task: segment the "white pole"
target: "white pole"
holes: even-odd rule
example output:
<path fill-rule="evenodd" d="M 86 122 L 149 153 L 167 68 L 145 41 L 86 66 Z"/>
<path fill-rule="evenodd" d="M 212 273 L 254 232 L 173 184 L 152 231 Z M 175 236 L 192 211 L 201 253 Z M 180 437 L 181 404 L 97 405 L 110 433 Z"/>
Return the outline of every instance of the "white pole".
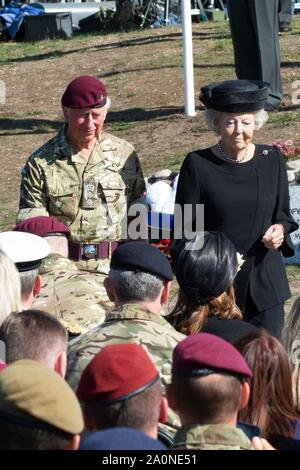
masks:
<path fill-rule="evenodd" d="M 191 0 L 182 0 L 181 3 L 183 43 L 184 74 L 184 83 L 185 105 L 185 111 L 188 116 L 195 116 L 196 112 L 195 111 L 194 83 L 193 66 L 193 59 L 192 36 L 191 6 Z"/>

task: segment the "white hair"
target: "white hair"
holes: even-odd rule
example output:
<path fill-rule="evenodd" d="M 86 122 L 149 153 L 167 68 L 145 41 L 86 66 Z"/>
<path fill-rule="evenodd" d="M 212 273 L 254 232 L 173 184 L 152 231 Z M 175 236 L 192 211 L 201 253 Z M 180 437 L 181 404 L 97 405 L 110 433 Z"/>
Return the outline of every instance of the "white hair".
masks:
<path fill-rule="evenodd" d="M 4 252 L 0 250 L 0 325 L 11 312 L 18 312 L 22 310 L 21 301 L 21 288 L 20 277 L 18 272 L 14 264 L 10 259 Z"/>
<path fill-rule="evenodd" d="M 106 102 L 104 106 L 104 107 L 108 112 L 109 107 L 110 109 L 111 104 L 111 100 L 109 96 L 107 96 Z"/>
<path fill-rule="evenodd" d="M 204 118 L 207 125 L 209 129 L 213 131 L 218 135 L 220 135 L 220 128 L 219 126 L 220 120 L 224 112 L 212 109 L 204 109 Z M 247 113 L 245 114 L 252 114 L 254 117 L 255 126 L 254 130 L 260 130 L 267 121 L 269 117 L 267 112 L 263 108 L 261 110 L 253 112 Z M 230 114 L 238 114 L 236 113 L 227 113 Z"/>

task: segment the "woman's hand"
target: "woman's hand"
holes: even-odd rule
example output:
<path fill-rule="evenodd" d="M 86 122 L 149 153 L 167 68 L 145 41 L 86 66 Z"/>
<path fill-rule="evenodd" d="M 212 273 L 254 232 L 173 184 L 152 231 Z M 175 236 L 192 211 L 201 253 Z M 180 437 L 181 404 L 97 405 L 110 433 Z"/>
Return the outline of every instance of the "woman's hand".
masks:
<path fill-rule="evenodd" d="M 275 224 L 270 226 L 263 236 L 261 241 L 265 246 L 266 248 L 271 249 L 275 249 L 279 248 L 282 244 L 284 239 L 284 228 L 282 224 Z"/>
<path fill-rule="evenodd" d="M 251 441 L 253 449 L 256 450 L 276 450 L 268 441 L 263 438 L 258 437 L 254 437 Z"/>

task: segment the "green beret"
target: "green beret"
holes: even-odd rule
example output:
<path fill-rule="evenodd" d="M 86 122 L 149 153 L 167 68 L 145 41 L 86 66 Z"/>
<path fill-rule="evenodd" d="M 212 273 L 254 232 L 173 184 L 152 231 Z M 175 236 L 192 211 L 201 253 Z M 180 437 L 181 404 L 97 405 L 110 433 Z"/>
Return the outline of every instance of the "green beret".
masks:
<path fill-rule="evenodd" d="M 84 426 L 81 409 L 78 401 L 73 391 L 60 375 L 46 366 L 38 362 L 30 360 L 18 360 L 7 367 L 0 373 L 0 418 L 8 421 L 26 426 L 42 429 L 53 427 L 65 432 L 73 435 L 78 434 L 82 431 Z"/>

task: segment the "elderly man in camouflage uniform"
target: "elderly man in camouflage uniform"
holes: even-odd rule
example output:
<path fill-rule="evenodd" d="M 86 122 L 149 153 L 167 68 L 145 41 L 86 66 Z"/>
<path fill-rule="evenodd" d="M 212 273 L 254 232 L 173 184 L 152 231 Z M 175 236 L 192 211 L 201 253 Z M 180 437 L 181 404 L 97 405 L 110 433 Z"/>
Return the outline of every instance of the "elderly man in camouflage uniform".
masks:
<path fill-rule="evenodd" d="M 83 371 L 96 354 L 105 346 L 112 344 L 129 343 L 141 344 L 149 354 L 153 362 L 160 373 L 164 385 L 170 381 L 172 352 L 177 343 L 183 339 L 184 335 L 178 332 L 161 316 L 163 304 L 167 303 L 173 274 L 169 263 L 165 256 L 156 248 L 143 242 L 132 242 L 119 246 L 114 252 L 111 259 L 109 276 L 104 283 L 109 296 L 115 303 L 115 309 L 106 315 L 105 322 L 101 325 L 73 340 L 70 345 L 68 355 L 67 379 L 73 389 L 76 389 Z"/>
<path fill-rule="evenodd" d="M 55 316 L 65 327 L 70 335 L 77 335 L 104 321 L 105 313 L 114 306 L 109 300 L 103 284 L 103 278 L 101 274 L 83 271 L 79 270 L 74 262 L 68 259 L 68 239 L 70 235 L 70 229 L 53 217 L 38 216 L 29 219 L 25 219 L 15 226 L 14 230 L 34 234 L 44 238 L 50 245 L 50 253 L 43 261 L 39 269 L 42 279 L 41 289 L 32 307 L 43 310 Z"/>
<path fill-rule="evenodd" d="M 40 215 L 52 215 L 70 228 L 72 239 L 70 245 L 70 257 L 79 262 L 84 269 L 107 272 L 108 266 L 107 260 L 116 246 L 116 241 L 126 237 L 126 215 L 129 206 L 143 196 L 145 189 L 144 179 L 138 158 L 132 145 L 127 142 L 102 131 L 110 101 L 103 83 L 91 76 L 81 76 L 74 79 L 67 87 L 62 97 L 62 106 L 66 124 L 57 135 L 31 155 L 22 171 L 22 177 L 19 210 L 17 221 Z"/>

